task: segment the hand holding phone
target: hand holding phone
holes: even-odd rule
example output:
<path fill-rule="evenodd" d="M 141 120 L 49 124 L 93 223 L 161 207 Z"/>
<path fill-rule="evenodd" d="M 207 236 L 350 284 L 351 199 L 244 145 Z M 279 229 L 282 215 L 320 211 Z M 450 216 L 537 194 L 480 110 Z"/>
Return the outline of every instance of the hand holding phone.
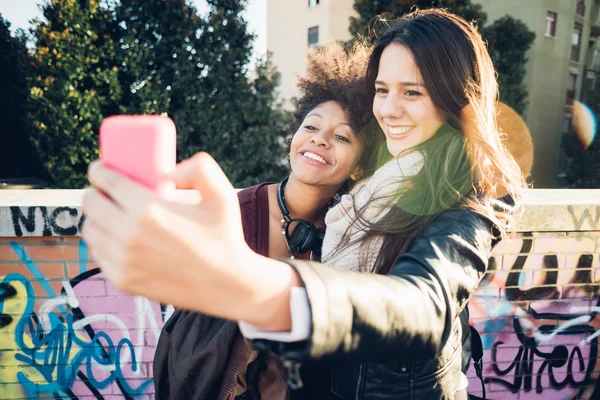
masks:
<path fill-rule="evenodd" d="M 174 192 L 174 184 L 165 178 L 174 170 L 176 163 L 176 129 L 172 120 L 166 116 L 152 115 L 119 115 L 106 118 L 100 126 L 100 156 L 102 163 L 111 168 L 148 187 L 159 194 L 170 197 Z"/>

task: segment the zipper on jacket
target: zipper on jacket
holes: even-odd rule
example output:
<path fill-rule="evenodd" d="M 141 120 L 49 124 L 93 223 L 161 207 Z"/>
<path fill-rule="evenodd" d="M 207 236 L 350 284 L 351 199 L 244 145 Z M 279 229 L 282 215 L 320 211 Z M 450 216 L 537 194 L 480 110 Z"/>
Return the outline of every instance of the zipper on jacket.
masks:
<path fill-rule="evenodd" d="M 363 374 L 364 368 L 364 364 L 360 364 L 359 371 L 357 386 L 356 391 L 356 400 L 360 400 L 360 395 L 362 382 L 364 378 Z"/>
<path fill-rule="evenodd" d="M 300 371 L 301 363 L 299 362 L 287 359 L 283 359 L 283 365 L 286 371 L 287 379 L 287 383 L 290 389 L 294 390 L 299 389 L 303 387 L 303 382 L 300 375 Z"/>

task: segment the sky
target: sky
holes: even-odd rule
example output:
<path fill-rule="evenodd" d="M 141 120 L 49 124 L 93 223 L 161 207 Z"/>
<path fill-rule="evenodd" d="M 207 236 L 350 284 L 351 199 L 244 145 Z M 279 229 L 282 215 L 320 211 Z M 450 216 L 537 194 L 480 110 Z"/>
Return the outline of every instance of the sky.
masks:
<path fill-rule="evenodd" d="M 45 0 L 0 0 L 0 14 L 11 23 L 11 30 L 14 31 L 19 28 L 27 29 L 30 26 L 29 21 L 36 17 L 42 17 L 38 4 L 42 4 Z M 246 15 L 250 31 L 256 34 L 254 46 L 254 52 L 255 56 L 263 56 L 266 52 L 266 0 L 249 0 Z M 208 8 L 204 0 L 191 0 L 201 12 L 206 12 Z"/>

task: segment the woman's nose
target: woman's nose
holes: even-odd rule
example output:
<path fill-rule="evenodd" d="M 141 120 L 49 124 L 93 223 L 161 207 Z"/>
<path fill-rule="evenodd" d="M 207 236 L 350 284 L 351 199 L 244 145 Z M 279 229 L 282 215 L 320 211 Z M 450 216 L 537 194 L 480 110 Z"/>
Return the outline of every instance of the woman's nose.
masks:
<path fill-rule="evenodd" d="M 327 130 L 323 129 L 316 133 L 311 137 L 311 143 L 316 146 L 319 147 L 329 148 L 329 134 Z"/>
<path fill-rule="evenodd" d="M 385 100 L 381 106 L 380 111 L 381 116 L 384 118 L 394 119 L 398 119 L 402 118 L 405 112 L 401 101 L 398 96 L 388 95 Z"/>

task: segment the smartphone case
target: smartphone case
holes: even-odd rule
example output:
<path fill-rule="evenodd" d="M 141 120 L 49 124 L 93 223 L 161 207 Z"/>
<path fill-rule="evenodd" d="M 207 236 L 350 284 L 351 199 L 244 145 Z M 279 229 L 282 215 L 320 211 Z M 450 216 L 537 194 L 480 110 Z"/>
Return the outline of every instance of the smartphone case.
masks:
<path fill-rule="evenodd" d="M 172 184 L 165 180 L 165 176 L 169 174 L 174 170 L 176 163 L 176 129 L 172 120 L 166 116 L 152 115 L 119 115 L 106 118 L 100 126 L 100 158 L 105 165 L 148 187 L 157 192 L 172 192 Z"/>

